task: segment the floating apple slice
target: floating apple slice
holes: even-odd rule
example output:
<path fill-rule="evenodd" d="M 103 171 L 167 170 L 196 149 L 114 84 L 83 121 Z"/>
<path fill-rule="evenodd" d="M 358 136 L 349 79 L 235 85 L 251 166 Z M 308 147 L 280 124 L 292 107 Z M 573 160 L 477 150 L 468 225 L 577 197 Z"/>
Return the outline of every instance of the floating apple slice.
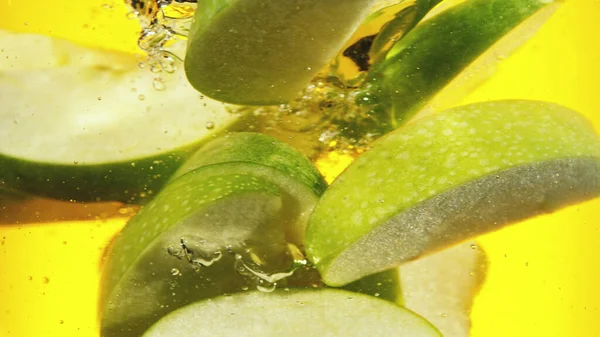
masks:
<path fill-rule="evenodd" d="M 362 277 L 420 257 L 523 219 L 596 197 L 600 194 L 600 141 L 593 128 L 582 116 L 564 107 L 550 103 L 516 100 L 479 103 L 455 108 L 411 123 L 374 143 L 373 148 L 362 155 L 342 173 L 321 198 L 310 219 L 306 236 L 307 254 L 322 274 L 325 283 L 337 287 Z"/>
<path fill-rule="evenodd" d="M 172 74 L 163 73 L 159 78 L 148 70 L 139 68 L 134 56 L 83 48 L 62 40 L 27 34 L 7 34 L 0 36 L 0 49 L 9 61 L 6 67 L 0 66 L 0 155 L 0 180 L 7 188 L 36 195 L 68 200 L 85 201 L 113 200 L 138 203 L 145 195 L 154 196 L 185 159 L 202 144 L 222 132 L 239 119 L 237 115 L 230 114 L 221 102 L 201 97 L 188 83 L 182 70 L 177 70 Z M 31 45 L 42 46 L 35 53 L 36 62 L 31 63 L 32 53 Z"/>
<path fill-rule="evenodd" d="M 279 291 L 269 294 L 255 292 L 221 297 L 192 304 L 170 314 L 163 318 L 145 333 L 142 337 L 201 336 L 253 336 L 274 337 L 285 336 L 294 337 L 317 336 L 374 336 L 441 337 L 439 331 L 423 318 L 406 309 L 393 304 L 373 297 L 340 290 L 326 289 L 310 289 L 308 290 Z"/>
<path fill-rule="evenodd" d="M 239 104 L 261 105 L 285 103 L 296 97 L 320 69 L 326 65 L 341 48 L 370 10 L 376 0 L 345 0 L 342 5 L 338 0 L 271 1 L 249 0 L 216 0 L 199 2 L 191 28 L 185 62 L 186 73 L 191 84 L 203 94 L 222 101 Z"/>

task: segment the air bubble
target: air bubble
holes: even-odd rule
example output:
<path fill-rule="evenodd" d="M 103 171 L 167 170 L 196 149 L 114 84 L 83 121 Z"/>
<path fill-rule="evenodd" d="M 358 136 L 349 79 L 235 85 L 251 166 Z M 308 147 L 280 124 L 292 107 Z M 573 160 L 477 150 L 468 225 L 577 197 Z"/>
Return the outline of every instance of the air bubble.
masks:
<path fill-rule="evenodd" d="M 158 91 L 162 91 L 165 90 L 166 86 L 166 85 L 163 78 L 161 77 L 155 77 L 153 80 L 153 88 Z"/>
<path fill-rule="evenodd" d="M 273 292 L 276 288 L 276 283 L 272 283 L 262 279 L 258 279 L 256 287 L 257 289 L 258 290 L 262 292 L 267 293 Z"/>

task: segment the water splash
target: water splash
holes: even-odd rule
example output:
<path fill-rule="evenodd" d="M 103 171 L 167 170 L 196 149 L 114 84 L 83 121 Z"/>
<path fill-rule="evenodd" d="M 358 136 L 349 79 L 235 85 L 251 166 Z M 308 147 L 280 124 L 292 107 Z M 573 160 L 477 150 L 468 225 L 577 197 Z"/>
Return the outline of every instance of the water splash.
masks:
<path fill-rule="evenodd" d="M 388 127 L 385 116 L 380 116 L 372 109 L 378 105 L 376 99 L 364 91 L 358 88 L 345 86 L 334 76 L 315 78 L 291 103 L 274 106 L 252 107 L 238 107 L 236 112 L 243 114 L 252 114 L 259 120 L 258 131 L 283 140 L 290 139 L 303 140 L 294 142 L 295 146 L 312 158 L 324 151 L 349 151 L 357 154 L 365 150 L 372 141 L 387 132 Z"/>
<path fill-rule="evenodd" d="M 147 57 L 143 64 L 154 73 L 174 73 L 183 60 L 186 41 L 194 12 L 196 8 L 196 0 L 125 0 L 132 9 L 127 16 L 131 19 L 138 19 L 142 28 L 138 41 L 139 48 L 146 53 Z M 155 86 L 155 90 L 165 90 L 163 85 Z"/>

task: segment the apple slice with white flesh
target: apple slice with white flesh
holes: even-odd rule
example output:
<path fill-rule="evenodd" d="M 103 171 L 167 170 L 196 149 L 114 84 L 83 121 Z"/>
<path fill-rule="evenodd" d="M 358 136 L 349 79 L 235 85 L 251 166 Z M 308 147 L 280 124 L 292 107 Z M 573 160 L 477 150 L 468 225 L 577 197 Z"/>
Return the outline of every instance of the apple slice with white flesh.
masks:
<path fill-rule="evenodd" d="M 116 239 L 109 251 L 103 272 L 100 309 L 102 333 L 104 337 L 138 336 L 161 317 L 171 311 L 198 300 L 256 288 L 271 292 L 276 286 L 305 287 L 312 286 L 314 269 L 308 267 L 301 250 L 308 215 L 325 189 L 326 183 L 308 159 L 286 144 L 261 134 L 253 133 L 236 133 L 212 141 L 199 150 L 181 169 L 157 196 L 130 221 Z M 355 290 L 365 292 L 380 292 L 388 299 L 395 301 L 395 294 L 400 294 L 398 279 L 384 272 L 372 282 L 383 286 L 378 288 L 359 284 Z M 293 284 L 288 284 L 287 277 L 300 273 Z"/>
<path fill-rule="evenodd" d="M 310 218 L 306 235 L 307 256 L 317 266 L 326 284 L 340 286 L 357 279 L 421 257 L 529 217 L 554 211 L 562 207 L 600 196 L 600 140 L 591 124 L 575 111 L 552 103 L 522 100 L 509 100 L 478 103 L 454 108 L 410 123 L 378 140 L 334 181 L 320 200 Z"/>
<path fill-rule="evenodd" d="M 278 291 L 268 294 L 253 292 L 220 297 L 195 303 L 180 309 L 164 317 L 146 332 L 142 337 L 205 336 L 235 337 L 246 336 L 279 337 L 334 336 L 355 337 L 374 336 L 423 337 L 442 337 L 441 333 L 427 321 L 409 310 L 373 297 L 335 289 L 306 289 L 302 290 Z"/>
<path fill-rule="evenodd" d="M 262 105 L 286 103 L 295 97 L 310 81 L 341 49 L 365 16 L 370 12 L 375 0 L 288 0 L 275 1 L 254 0 L 215 0 L 199 2 L 190 31 L 185 61 L 185 70 L 191 84 L 200 92 L 210 97 L 229 103 L 253 105 Z"/>
<path fill-rule="evenodd" d="M 3 33 L 0 37 L 0 48 L 8 61 L 0 64 L 0 155 L 0 182 L 5 188 L 34 195 L 74 201 L 107 201 L 140 202 L 148 197 L 153 197 L 186 158 L 205 142 L 222 133 L 240 120 L 238 115 L 231 114 L 223 103 L 201 97 L 188 83 L 181 68 L 171 74 L 163 72 L 159 77 L 146 69 L 139 69 L 137 59 L 132 55 L 84 48 L 63 40 L 31 34 Z M 32 62 L 31 45 L 39 47 Z"/>
<path fill-rule="evenodd" d="M 487 260 L 484 250 L 474 242 L 467 242 L 402 265 L 399 269 L 404 306 L 430 321 L 446 337 L 470 337 L 471 320 L 470 315 L 474 299 L 484 282 L 487 269 Z"/>

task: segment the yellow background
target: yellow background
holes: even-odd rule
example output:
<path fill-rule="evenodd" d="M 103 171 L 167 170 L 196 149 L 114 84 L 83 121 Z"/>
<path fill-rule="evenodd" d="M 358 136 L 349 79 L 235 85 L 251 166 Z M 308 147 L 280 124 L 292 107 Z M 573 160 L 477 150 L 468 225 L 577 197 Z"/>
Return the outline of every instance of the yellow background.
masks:
<path fill-rule="evenodd" d="M 475 303 L 473 337 L 586 336 L 600 336 L 600 291 L 596 288 L 600 281 L 600 198 L 590 202 L 565 209 L 557 213 L 537 218 L 483 237 L 479 240 L 490 256 L 490 268 L 486 283 Z M 74 336 L 97 337 L 95 310 L 99 263 L 104 245 L 123 225 L 124 219 L 44 224 L 0 225 L 0 337 Z M 569 0 L 550 20 L 529 43 L 499 65 L 497 74 L 468 97 L 462 103 L 501 98 L 530 98 L 556 102 L 582 112 L 600 129 L 600 109 L 596 106 L 600 93 L 600 0 Z M 124 17 L 127 11 L 121 1 L 75 0 L 48 1 L 0 0 L 0 27 L 64 37 L 84 44 L 135 52 L 137 23 Z"/>

